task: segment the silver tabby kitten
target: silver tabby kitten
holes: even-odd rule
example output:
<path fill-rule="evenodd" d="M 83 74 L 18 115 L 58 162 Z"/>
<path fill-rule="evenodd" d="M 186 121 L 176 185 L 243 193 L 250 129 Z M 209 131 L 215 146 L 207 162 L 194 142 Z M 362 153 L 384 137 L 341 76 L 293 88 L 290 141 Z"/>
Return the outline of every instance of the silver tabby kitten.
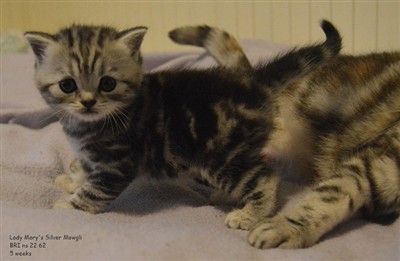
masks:
<path fill-rule="evenodd" d="M 73 208 L 95 213 L 106 210 L 107 205 L 119 195 L 133 179 L 142 173 L 156 177 L 164 176 L 173 177 L 180 175 L 200 177 L 238 202 L 238 207 L 226 216 L 226 225 L 233 228 L 250 229 L 256 222 L 274 213 L 279 177 L 273 168 L 265 162 L 263 151 L 273 128 L 271 100 L 272 89 L 259 84 L 247 72 L 251 67 L 236 41 L 224 32 L 210 42 L 209 51 L 225 66 L 204 70 L 168 71 L 144 74 L 141 65 L 140 47 L 147 28 L 139 27 L 120 32 L 108 27 L 83 26 L 75 25 L 54 35 L 38 32 L 29 32 L 25 35 L 36 57 L 35 76 L 37 86 L 44 99 L 60 116 L 60 121 L 78 159 L 71 166 L 71 175 L 63 175 L 57 178 L 56 184 L 72 194 L 67 198 L 56 202 L 54 208 Z M 271 82 L 272 88 L 287 83 L 331 59 L 340 51 L 341 39 L 335 28 L 327 23 L 323 27 L 327 37 L 326 43 L 294 50 L 270 63 L 260 66 L 258 78 Z M 213 42 L 224 41 L 224 46 L 230 50 L 235 50 L 235 62 L 246 61 L 244 68 L 223 62 L 225 57 L 218 47 L 213 49 Z M 217 31 L 207 28 L 204 35 L 211 40 Z"/>
<path fill-rule="evenodd" d="M 389 223 L 394 221 L 400 213 L 400 52 L 376 53 L 359 56 L 340 56 L 300 77 L 288 84 L 284 84 L 274 90 L 271 100 L 273 104 L 272 121 L 273 130 L 269 134 L 267 143 L 262 152 L 271 168 L 307 179 L 312 178 L 315 182 L 313 191 L 290 210 L 260 221 L 251 230 L 248 239 L 253 246 L 260 248 L 298 248 L 312 246 L 326 233 L 340 223 L 360 213 L 366 218 L 381 223 Z M 193 38 L 198 42 L 203 38 L 202 27 L 184 27 L 175 32 L 179 43 L 195 45 Z M 259 77 L 261 71 L 266 71 L 263 67 L 256 66 L 253 71 L 254 78 L 270 87 L 270 83 Z M 228 63 L 237 56 L 233 52 L 231 58 L 226 52 L 220 64 Z M 244 67 L 249 70 L 246 63 Z"/>

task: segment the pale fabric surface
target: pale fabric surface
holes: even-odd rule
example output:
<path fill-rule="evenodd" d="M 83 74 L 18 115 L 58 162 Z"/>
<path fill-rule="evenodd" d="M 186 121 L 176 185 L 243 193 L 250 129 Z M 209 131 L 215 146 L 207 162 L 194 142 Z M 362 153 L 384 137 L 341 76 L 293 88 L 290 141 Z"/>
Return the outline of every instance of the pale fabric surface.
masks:
<path fill-rule="evenodd" d="M 33 84 L 33 59 L 31 55 L 2 55 L 1 106 L 1 246 L 1 259 L 48 260 L 160 260 L 164 259 L 177 260 L 303 260 L 399 260 L 400 220 L 389 226 L 367 223 L 362 220 L 355 219 L 337 228 L 322 239 L 320 243 L 308 249 L 296 250 L 271 250 L 263 251 L 251 247 L 246 243 L 247 232 L 227 229 L 224 225 L 225 209 L 209 205 L 205 196 L 205 189 L 188 182 L 151 182 L 140 180 L 135 182 L 111 205 L 106 213 L 94 215 L 74 210 L 51 210 L 51 204 L 65 194 L 53 185 L 54 178 L 67 170 L 73 156 L 59 124 L 54 119 L 39 95 Z M 198 53 L 159 53 L 144 55 L 146 70 L 156 70 L 168 68 L 199 67 L 207 67 L 214 63 L 210 58 Z M 46 243 L 45 248 L 11 248 L 10 243 L 20 242 L 10 239 L 18 235 L 41 236 L 83 236 L 79 241 L 40 239 L 37 243 Z M 260 57 L 268 57 L 285 48 L 267 43 L 250 41 L 242 43 L 251 60 L 255 62 Z M 285 208 L 291 205 L 305 193 L 296 184 L 284 183 Z M 10 252 L 31 252 L 31 257 L 10 257 Z M 36 243 L 32 240 L 22 240 L 22 243 Z"/>

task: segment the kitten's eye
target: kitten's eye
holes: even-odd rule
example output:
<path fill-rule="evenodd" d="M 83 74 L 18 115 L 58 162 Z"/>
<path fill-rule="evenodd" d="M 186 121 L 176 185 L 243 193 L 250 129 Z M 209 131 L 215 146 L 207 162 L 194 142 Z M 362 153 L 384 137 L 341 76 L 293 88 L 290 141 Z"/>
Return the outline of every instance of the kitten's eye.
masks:
<path fill-rule="evenodd" d="M 65 79 L 59 82 L 59 86 L 61 90 L 65 93 L 71 93 L 77 90 L 77 86 L 74 80 L 70 78 L 66 79 Z"/>
<path fill-rule="evenodd" d="M 107 76 L 105 76 L 101 78 L 99 88 L 102 91 L 106 92 L 110 92 L 114 90 L 116 86 L 116 82 L 114 78 Z"/>

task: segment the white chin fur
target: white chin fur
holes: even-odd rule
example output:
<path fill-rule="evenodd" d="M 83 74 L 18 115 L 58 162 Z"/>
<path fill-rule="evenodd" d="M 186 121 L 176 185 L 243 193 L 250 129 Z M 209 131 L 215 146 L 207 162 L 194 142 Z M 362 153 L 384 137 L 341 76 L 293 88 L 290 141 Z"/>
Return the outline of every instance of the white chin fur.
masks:
<path fill-rule="evenodd" d="M 89 122 L 93 122 L 101 120 L 105 118 L 105 115 L 101 113 L 95 112 L 90 113 L 72 112 L 74 113 L 70 113 L 73 117 L 81 121 Z"/>
<path fill-rule="evenodd" d="M 79 119 L 83 121 L 92 122 L 100 120 L 104 118 L 105 116 L 101 114 L 97 113 L 91 113 L 89 114 L 78 114 L 76 115 Z"/>

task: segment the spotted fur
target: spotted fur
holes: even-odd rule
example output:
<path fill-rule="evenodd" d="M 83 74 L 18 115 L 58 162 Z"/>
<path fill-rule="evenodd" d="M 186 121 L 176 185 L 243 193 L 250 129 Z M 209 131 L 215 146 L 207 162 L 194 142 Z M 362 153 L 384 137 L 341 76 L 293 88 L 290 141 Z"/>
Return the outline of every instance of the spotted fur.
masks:
<path fill-rule="evenodd" d="M 314 190 L 292 209 L 262 220 L 253 227 L 248 238 L 251 245 L 260 248 L 301 248 L 313 245 L 326 233 L 337 225 L 359 213 L 364 217 L 380 223 L 389 223 L 394 221 L 400 213 L 400 52 L 378 53 L 360 56 L 340 56 L 331 60 L 324 65 L 308 66 L 309 70 L 301 70 L 301 62 L 297 63 L 299 71 L 291 67 L 281 65 L 297 65 L 285 61 L 300 57 L 305 50 L 304 57 L 312 53 L 303 49 L 279 58 L 270 66 L 262 64 L 255 67 L 253 76 L 259 84 L 263 84 L 273 90 L 270 99 L 273 104 L 272 121 L 273 128 L 268 135 L 268 141 L 262 152 L 269 167 L 278 171 L 280 176 L 288 173 L 301 179 L 315 180 Z M 322 26 L 327 36 L 326 47 L 340 46 L 328 39 L 341 38 L 335 29 L 328 21 L 323 21 Z M 233 51 L 232 58 L 225 61 L 216 59 L 222 64 L 227 64 L 238 55 Z M 323 57 L 317 48 L 311 55 L 316 59 Z M 290 72 L 294 72 L 295 77 L 290 77 Z M 192 29 L 190 37 L 195 37 Z M 205 34 L 196 34 L 201 38 Z M 230 53 L 223 53 L 228 58 Z M 194 44 L 188 40 L 186 44 Z M 222 46 L 224 40 L 220 39 Z"/>
<path fill-rule="evenodd" d="M 238 208 L 228 214 L 225 222 L 229 227 L 248 229 L 261 219 L 274 213 L 279 179 L 274 169 L 266 164 L 262 153 L 272 129 L 272 114 L 271 89 L 259 84 L 248 74 L 241 75 L 225 66 L 204 70 L 167 71 L 144 74 L 141 67 L 141 58 L 139 49 L 146 31 L 143 26 L 120 32 L 108 27 L 92 27 L 75 25 L 54 35 L 32 32 L 25 34 L 36 56 L 36 80 L 38 88 L 46 102 L 60 115 L 60 122 L 79 160 L 71 165 L 70 174 L 56 178 L 56 184 L 72 194 L 67 198 L 55 203 L 54 208 L 72 208 L 97 213 L 104 210 L 136 177 L 142 174 L 158 177 L 174 177 L 182 175 L 202 178 L 238 202 Z M 275 81 L 288 82 L 289 77 L 282 77 L 285 73 L 292 78 L 301 75 L 300 64 L 305 71 L 308 67 L 324 63 L 339 52 L 334 50 L 315 58 L 314 53 L 321 54 L 326 53 L 326 46 L 321 44 L 292 51 L 292 56 L 299 54 L 298 59 L 285 56 L 271 63 L 263 65 L 266 71 L 279 65 L 284 58 L 289 68 L 277 76 Z M 291 68 L 290 61 L 295 64 Z"/>

